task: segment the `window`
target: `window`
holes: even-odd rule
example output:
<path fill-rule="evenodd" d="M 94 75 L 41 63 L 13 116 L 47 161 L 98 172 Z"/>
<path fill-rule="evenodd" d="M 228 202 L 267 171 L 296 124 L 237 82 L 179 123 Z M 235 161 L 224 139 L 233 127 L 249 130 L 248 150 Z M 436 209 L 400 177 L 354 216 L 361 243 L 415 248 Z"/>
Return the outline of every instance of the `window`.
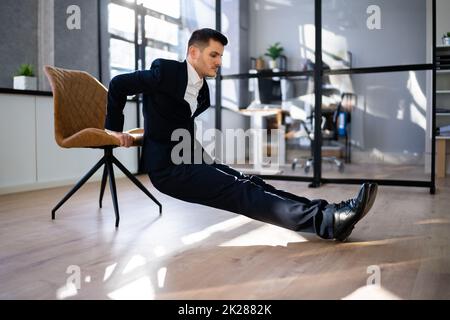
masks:
<path fill-rule="evenodd" d="M 136 69 L 135 53 L 139 51 L 138 62 L 139 69 L 147 69 L 155 59 L 160 58 L 179 60 L 183 60 L 186 54 L 186 47 L 189 36 L 196 29 L 206 27 L 215 28 L 215 0 L 110 0 L 108 7 L 108 28 L 110 36 L 110 71 L 111 77 L 121 73 L 131 72 Z M 139 34 L 134 35 L 137 29 Z M 141 22 L 143 22 L 144 28 L 142 28 Z M 137 47 L 134 39 L 137 39 Z"/>
<path fill-rule="evenodd" d="M 135 69 L 135 10 L 111 2 L 108 6 L 108 30 L 110 34 L 109 55 L 110 53 L 110 77 L 111 79 L 118 74 L 130 72 Z"/>
<path fill-rule="evenodd" d="M 139 0 L 138 4 L 142 3 L 144 7 L 174 18 L 176 19 L 180 18 L 181 8 L 180 0 L 163 0 L 165 1 L 157 0 Z"/>
<path fill-rule="evenodd" d="M 135 23 L 135 11 L 126 7 L 121 6 L 113 3 L 108 4 L 108 13 L 109 17 L 108 22 L 109 22 L 108 29 L 110 33 L 130 41 L 134 41 Z"/>
<path fill-rule="evenodd" d="M 146 50 L 146 69 L 149 69 L 153 61 L 158 58 L 168 59 L 175 60 L 179 60 L 179 54 L 177 53 L 171 52 L 167 50 L 163 50 L 155 48 L 149 47 L 147 45 Z"/>
<path fill-rule="evenodd" d="M 161 19 L 150 16 L 145 16 L 145 32 L 146 38 L 173 45 L 174 46 L 178 46 L 178 31 L 179 27 L 177 24 L 165 21 Z"/>
<path fill-rule="evenodd" d="M 110 36 L 110 72 L 111 78 L 118 74 L 130 72 L 136 69 L 136 65 L 135 52 L 142 52 L 143 56 L 138 57 L 138 65 L 144 66 L 147 70 L 155 59 L 160 58 L 178 60 L 185 55 L 181 53 L 185 50 L 183 33 L 182 14 L 182 0 L 167 0 L 163 1 L 159 0 L 112 0 L 108 6 L 108 29 Z M 139 48 L 136 48 L 135 38 L 136 22 L 138 20 L 138 30 L 137 41 Z M 144 21 L 144 30 L 140 30 L 142 18 Z M 145 48 L 143 52 L 136 49 Z"/>
<path fill-rule="evenodd" d="M 132 43 L 113 38 L 111 38 L 110 43 L 110 56 L 111 74 L 111 78 L 119 74 L 133 71 L 135 68 L 135 47 L 134 43 Z"/>

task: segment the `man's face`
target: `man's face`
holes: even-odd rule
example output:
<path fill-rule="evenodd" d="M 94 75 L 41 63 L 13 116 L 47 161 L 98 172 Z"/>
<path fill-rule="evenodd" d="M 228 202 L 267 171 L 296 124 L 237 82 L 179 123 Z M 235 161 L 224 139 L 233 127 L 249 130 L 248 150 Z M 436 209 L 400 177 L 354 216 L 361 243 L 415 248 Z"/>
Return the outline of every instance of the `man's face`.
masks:
<path fill-rule="evenodd" d="M 189 49 L 190 62 L 196 70 L 200 77 L 216 77 L 218 70 L 222 63 L 222 58 L 224 50 L 224 46 L 220 42 L 210 39 L 208 46 L 202 49 L 197 47 L 193 46 Z"/>

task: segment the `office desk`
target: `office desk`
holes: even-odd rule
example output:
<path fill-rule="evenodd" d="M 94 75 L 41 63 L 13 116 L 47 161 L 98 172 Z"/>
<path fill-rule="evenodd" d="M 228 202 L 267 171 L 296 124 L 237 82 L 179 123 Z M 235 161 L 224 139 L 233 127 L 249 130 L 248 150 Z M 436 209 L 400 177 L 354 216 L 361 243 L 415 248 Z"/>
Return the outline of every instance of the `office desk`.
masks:
<path fill-rule="evenodd" d="M 266 109 L 248 109 L 240 110 L 240 114 L 251 117 L 251 129 L 254 129 L 253 133 L 254 135 L 252 142 L 253 156 L 253 168 L 250 170 L 245 170 L 245 173 L 263 175 L 273 175 L 280 174 L 282 171 L 278 168 L 285 163 L 285 128 L 282 124 L 282 117 L 284 111 L 280 108 L 270 108 Z M 269 167 L 263 167 L 264 147 L 264 138 L 263 134 L 264 122 L 264 118 L 271 116 L 276 116 L 278 128 L 280 130 L 277 141 L 278 149 L 277 155 L 278 160 L 275 163 L 271 162 Z"/>

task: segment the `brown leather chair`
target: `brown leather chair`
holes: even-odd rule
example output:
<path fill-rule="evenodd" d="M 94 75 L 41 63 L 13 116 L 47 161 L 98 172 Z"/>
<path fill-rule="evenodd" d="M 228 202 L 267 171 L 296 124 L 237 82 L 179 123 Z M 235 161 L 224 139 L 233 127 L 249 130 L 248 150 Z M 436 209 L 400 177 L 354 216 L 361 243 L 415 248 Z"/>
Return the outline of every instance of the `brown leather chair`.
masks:
<path fill-rule="evenodd" d="M 119 213 L 113 163 L 138 187 L 159 206 L 159 214 L 162 214 L 162 206 L 150 192 L 144 187 L 140 181 L 123 166 L 113 154 L 113 149 L 119 146 L 119 140 L 105 132 L 104 128 L 107 100 L 107 89 L 96 79 L 86 72 L 75 70 L 69 70 L 45 65 L 44 70 L 51 84 L 54 101 L 54 112 L 55 140 L 60 147 L 67 148 L 99 148 L 104 150 L 104 155 L 99 161 L 65 196 L 55 207 L 52 211 L 52 219 L 55 219 L 55 213 L 97 170 L 104 166 L 99 199 L 99 206 L 102 207 L 102 200 L 108 176 L 116 219 L 115 224 L 118 228 L 120 218 Z M 143 129 L 134 129 L 128 132 L 135 138 L 133 146 L 138 146 L 142 143 L 143 135 Z"/>

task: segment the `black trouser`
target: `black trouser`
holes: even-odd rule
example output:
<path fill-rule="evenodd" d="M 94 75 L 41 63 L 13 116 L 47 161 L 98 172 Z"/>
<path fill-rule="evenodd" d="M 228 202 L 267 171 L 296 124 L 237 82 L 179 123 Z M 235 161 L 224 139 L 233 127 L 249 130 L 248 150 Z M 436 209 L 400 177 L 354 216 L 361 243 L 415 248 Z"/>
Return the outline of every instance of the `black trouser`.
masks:
<path fill-rule="evenodd" d="M 184 201 L 201 204 L 247 216 L 247 217 L 293 230 L 298 231 L 315 233 L 320 237 L 326 239 L 333 239 L 333 210 L 326 200 L 310 200 L 278 189 L 264 182 L 260 177 L 245 175 L 225 165 L 215 163 L 213 164 L 188 164 L 174 165 L 161 170 L 152 171 L 149 175 L 153 185 L 161 192 Z"/>

